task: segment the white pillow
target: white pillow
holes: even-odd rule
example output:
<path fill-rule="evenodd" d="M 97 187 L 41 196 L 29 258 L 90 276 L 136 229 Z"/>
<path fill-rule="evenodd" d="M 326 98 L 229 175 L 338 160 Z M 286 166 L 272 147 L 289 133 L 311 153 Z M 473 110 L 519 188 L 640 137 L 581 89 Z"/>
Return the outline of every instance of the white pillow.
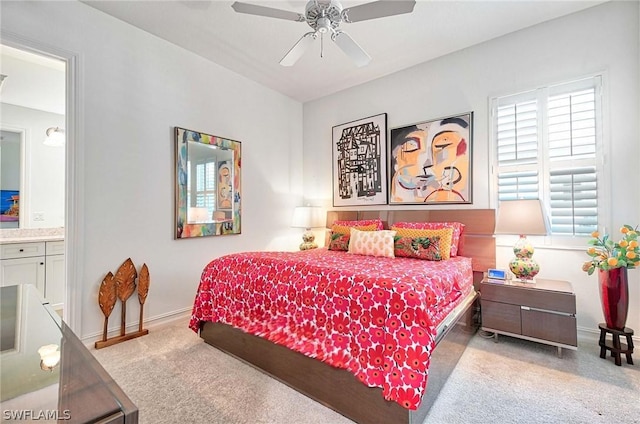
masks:
<path fill-rule="evenodd" d="M 350 237 L 348 253 L 382 257 L 394 257 L 394 236 L 396 235 L 396 231 L 389 230 L 369 231 L 361 231 L 354 228 L 350 228 Z"/>

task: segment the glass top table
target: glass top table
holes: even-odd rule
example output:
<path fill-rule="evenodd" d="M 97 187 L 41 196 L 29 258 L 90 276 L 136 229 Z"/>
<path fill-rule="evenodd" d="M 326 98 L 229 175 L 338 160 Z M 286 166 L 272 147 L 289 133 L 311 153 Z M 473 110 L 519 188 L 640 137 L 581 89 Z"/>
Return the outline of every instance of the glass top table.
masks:
<path fill-rule="evenodd" d="M 40 295 L 33 285 L 0 286 L 0 404 L 2 411 L 2 421 L 32 422 L 105 423 L 137 424 L 138 420 L 138 409 L 60 317 Z"/>

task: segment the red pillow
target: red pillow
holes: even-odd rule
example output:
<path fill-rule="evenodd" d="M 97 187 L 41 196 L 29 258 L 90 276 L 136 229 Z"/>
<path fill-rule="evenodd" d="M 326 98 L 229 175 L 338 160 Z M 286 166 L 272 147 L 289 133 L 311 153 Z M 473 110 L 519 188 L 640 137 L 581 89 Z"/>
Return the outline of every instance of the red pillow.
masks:
<path fill-rule="evenodd" d="M 351 227 L 359 227 L 366 226 L 374 224 L 377 225 L 378 230 L 384 230 L 382 219 L 369 219 L 367 220 L 338 220 L 333 223 L 335 225 Z"/>
<path fill-rule="evenodd" d="M 430 229 L 453 228 L 452 240 L 450 252 L 451 257 L 457 256 L 460 238 L 465 226 L 465 225 L 459 222 L 399 222 L 392 224 L 396 227 L 400 228 L 423 229 Z"/>
<path fill-rule="evenodd" d="M 329 241 L 328 250 L 341 251 L 348 251 L 348 249 L 350 238 L 350 234 L 334 233 L 332 231 Z"/>

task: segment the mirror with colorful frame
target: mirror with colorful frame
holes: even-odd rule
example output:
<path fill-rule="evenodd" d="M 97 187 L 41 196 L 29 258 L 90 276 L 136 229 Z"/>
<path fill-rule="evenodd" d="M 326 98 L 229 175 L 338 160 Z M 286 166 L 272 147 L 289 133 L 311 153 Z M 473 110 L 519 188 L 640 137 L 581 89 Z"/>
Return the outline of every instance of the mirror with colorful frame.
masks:
<path fill-rule="evenodd" d="M 176 162 L 175 237 L 177 239 L 241 233 L 241 142 L 199 132 L 175 127 Z"/>

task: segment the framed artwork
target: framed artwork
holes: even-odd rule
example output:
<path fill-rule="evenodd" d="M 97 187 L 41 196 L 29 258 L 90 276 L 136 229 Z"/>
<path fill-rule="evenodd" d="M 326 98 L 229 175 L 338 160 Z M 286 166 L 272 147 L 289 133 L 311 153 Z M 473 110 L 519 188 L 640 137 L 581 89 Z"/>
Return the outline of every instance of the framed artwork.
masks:
<path fill-rule="evenodd" d="M 176 164 L 175 205 L 175 238 L 180 239 L 241 233 L 241 142 L 182 128 L 175 127 Z"/>
<path fill-rule="evenodd" d="M 19 222 L 19 190 L 0 190 L 0 222 Z"/>
<path fill-rule="evenodd" d="M 464 114 L 432 120 L 397 128 L 391 129 L 389 148 L 389 205 L 426 204 L 472 204 L 472 162 L 473 130 L 473 111 Z"/>
<path fill-rule="evenodd" d="M 217 205 L 218 209 L 231 210 L 233 202 L 233 183 L 231 178 L 232 174 L 232 162 L 227 160 L 218 162 L 217 179 Z"/>
<path fill-rule="evenodd" d="M 339 125 L 333 127 L 332 133 L 333 153 L 333 206 L 354 206 L 387 204 L 386 164 L 387 126 L 387 113 L 381 114 Z"/>

